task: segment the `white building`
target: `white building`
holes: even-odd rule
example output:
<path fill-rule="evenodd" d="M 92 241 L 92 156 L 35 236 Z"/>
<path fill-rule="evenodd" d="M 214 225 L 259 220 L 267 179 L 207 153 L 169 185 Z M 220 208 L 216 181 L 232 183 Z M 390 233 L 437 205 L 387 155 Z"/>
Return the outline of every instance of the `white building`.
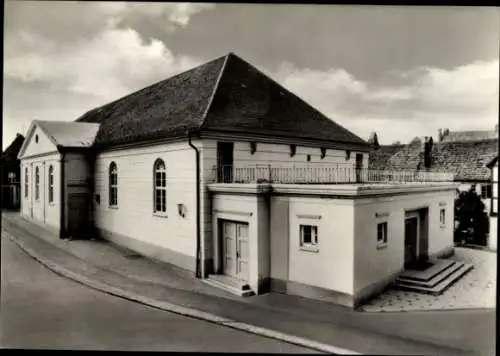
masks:
<path fill-rule="evenodd" d="M 497 219 L 498 215 L 498 156 L 486 165 L 491 169 L 492 173 L 491 175 L 492 179 L 492 192 L 490 208 L 490 221 L 489 244 L 489 248 L 496 251 L 498 243 L 498 223 Z"/>
<path fill-rule="evenodd" d="M 425 183 L 447 179 L 447 175 L 437 175 L 373 172 L 367 169 L 369 144 L 328 118 L 235 55 L 229 54 L 86 113 L 75 122 L 64 123 L 33 121 L 20 152 L 22 179 L 22 215 L 55 231 L 62 237 L 96 234 L 148 256 L 179 266 L 241 294 L 266 292 L 271 290 L 322 298 L 352 306 L 378 292 L 415 261 L 451 254 L 453 250 L 453 199 L 457 185 L 443 182 Z"/>

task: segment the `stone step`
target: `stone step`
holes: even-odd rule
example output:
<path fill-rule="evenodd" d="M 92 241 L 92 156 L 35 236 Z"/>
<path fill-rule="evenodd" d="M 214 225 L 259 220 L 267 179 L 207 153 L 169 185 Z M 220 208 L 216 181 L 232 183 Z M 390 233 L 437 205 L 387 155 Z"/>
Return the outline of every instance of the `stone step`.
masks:
<path fill-rule="evenodd" d="M 428 280 L 419 280 L 408 278 L 403 277 L 399 276 L 397 280 L 406 284 L 411 285 L 420 286 L 428 288 L 432 288 L 447 278 L 451 275 L 458 270 L 463 267 L 464 263 L 457 262 L 443 270 L 439 273 L 435 275 L 432 279 Z"/>
<path fill-rule="evenodd" d="M 231 277 L 223 275 L 209 275 L 207 279 L 203 279 L 204 282 L 214 287 L 220 288 L 234 294 L 245 297 L 254 295 L 254 292 L 250 288 L 250 287 L 247 283 Z"/>
<path fill-rule="evenodd" d="M 473 269 L 473 265 L 467 264 L 462 264 L 460 268 L 456 270 L 450 275 L 448 277 L 432 287 L 418 286 L 405 283 L 406 282 L 396 281 L 395 284 L 396 288 L 404 290 L 434 295 L 440 295 L 457 281 L 471 270 Z"/>
<path fill-rule="evenodd" d="M 456 261 L 443 259 L 439 259 L 431 262 L 435 263 L 433 266 L 423 271 L 415 270 L 407 270 L 400 275 L 400 278 L 403 278 L 407 280 L 428 281 L 430 280 L 447 269 L 453 267 L 456 263 Z"/>

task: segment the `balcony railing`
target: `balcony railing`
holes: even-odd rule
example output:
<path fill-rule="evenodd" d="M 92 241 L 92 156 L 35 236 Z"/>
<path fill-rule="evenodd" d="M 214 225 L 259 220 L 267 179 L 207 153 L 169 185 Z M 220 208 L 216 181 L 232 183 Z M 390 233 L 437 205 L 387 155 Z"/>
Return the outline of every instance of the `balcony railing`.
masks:
<path fill-rule="evenodd" d="M 255 165 L 214 166 L 212 170 L 213 178 L 213 182 L 220 183 L 263 183 L 286 184 L 348 184 L 395 183 L 436 182 L 452 182 L 454 178 L 453 174 L 449 173 L 422 171 L 400 171 L 378 170 L 363 168 L 356 168 L 350 165 L 323 165 L 307 164 L 288 166 L 272 165 Z"/>

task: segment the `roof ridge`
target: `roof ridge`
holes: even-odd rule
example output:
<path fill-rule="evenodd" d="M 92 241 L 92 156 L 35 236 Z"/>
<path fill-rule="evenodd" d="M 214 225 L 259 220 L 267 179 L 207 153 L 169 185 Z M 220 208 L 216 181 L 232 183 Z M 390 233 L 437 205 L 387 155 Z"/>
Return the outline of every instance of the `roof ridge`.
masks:
<path fill-rule="evenodd" d="M 213 91 L 209 99 L 209 100 L 202 117 L 202 122 L 200 126 L 200 127 L 204 125 L 207 115 L 212 105 L 215 96 L 219 87 L 220 82 L 223 75 L 225 71 L 227 62 L 230 56 L 235 54 L 231 52 L 230 52 L 224 56 L 224 62 L 222 66 L 221 67 L 220 72 L 215 83 Z M 221 57 L 216 58 L 220 60 Z"/>
<path fill-rule="evenodd" d="M 194 71 L 202 67 L 219 60 L 222 58 L 229 56 L 233 52 L 230 52 L 224 56 L 220 56 L 206 62 L 200 64 L 171 76 L 164 78 L 132 92 L 124 96 L 118 97 L 117 99 L 110 101 L 98 106 L 88 110 L 72 122 L 82 122 L 78 120 L 85 118 L 89 113 L 98 111 L 103 108 L 110 106 L 120 101 L 125 100 L 130 97 L 134 96 L 144 91 L 161 83 L 168 81 L 185 74 L 185 73 Z"/>

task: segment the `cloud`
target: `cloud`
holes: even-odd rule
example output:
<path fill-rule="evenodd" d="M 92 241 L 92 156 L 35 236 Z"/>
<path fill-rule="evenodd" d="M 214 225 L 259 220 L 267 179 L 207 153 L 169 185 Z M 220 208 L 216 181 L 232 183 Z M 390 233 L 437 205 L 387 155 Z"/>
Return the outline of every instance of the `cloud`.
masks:
<path fill-rule="evenodd" d="M 448 70 L 429 67 L 419 67 L 407 72 L 391 72 L 392 76 L 396 77 L 398 84 L 388 85 L 380 85 L 359 80 L 345 70 L 334 68 L 326 71 L 298 68 L 289 63 L 283 63 L 273 74 L 284 85 L 330 117 L 366 138 L 372 130 L 378 131 L 381 139 L 387 143 L 397 140 L 406 141 L 417 135 L 434 135 L 439 127 L 448 127 L 452 130 L 469 129 L 492 129 L 498 117 L 499 75 L 499 59 L 490 61 L 478 61 Z"/>
<path fill-rule="evenodd" d="M 143 38 L 134 28 L 125 25 L 133 16 L 146 18 L 162 23 L 170 30 L 187 25 L 194 14 L 213 8 L 212 4 L 189 4 L 185 3 L 159 4 L 108 3 L 104 2 L 86 3 L 73 3 L 71 7 L 66 3 L 57 3 L 58 14 L 65 13 L 62 19 L 53 17 L 54 3 L 26 2 L 22 4 L 9 2 L 10 10 L 5 39 L 4 64 L 4 132 L 8 133 L 6 141 L 18 131 L 22 129 L 20 125 L 32 119 L 61 120 L 73 120 L 91 108 L 101 105 L 163 79 L 193 67 L 204 61 L 195 57 L 172 53 L 165 43 L 155 38 Z M 51 26 L 55 21 L 59 26 Z M 44 22 L 39 19 L 46 16 Z"/>
<path fill-rule="evenodd" d="M 27 82 L 43 81 L 77 93 L 98 95 L 106 99 L 112 99 L 125 94 L 131 90 L 138 89 L 142 86 L 177 73 L 198 63 L 188 58 L 174 56 L 162 42 L 153 39 L 149 43 L 145 43 L 135 31 L 129 28 L 125 29 L 110 28 L 88 41 L 56 50 L 50 53 L 34 50 L 19 56 L 7 59 L 4 64 L 4 73 L 7 78 L 16 79 Z M 50 40 L 38 39 L 39 47 L 52 48 Z"/>
<path fill-rule="evenodd" d="M 131 16 L 136 18 L 144 17 L 151 21 L 161 20 L 166 22 L 166 29 L 173 30 L 172 24 L 184 27 L 188 24 L 192 16 L 203 11 L 210 10 L 215 8 L 215 4 L 203 3 L 172 3 L 168 4 L 162 3 L 122 3 L 102 2 L 95 5 L 97 10 L 111 17 L 109 21 L 115 24 L 125 21 Z M 170 21 L 170 27 L 168 23 Z"/>

